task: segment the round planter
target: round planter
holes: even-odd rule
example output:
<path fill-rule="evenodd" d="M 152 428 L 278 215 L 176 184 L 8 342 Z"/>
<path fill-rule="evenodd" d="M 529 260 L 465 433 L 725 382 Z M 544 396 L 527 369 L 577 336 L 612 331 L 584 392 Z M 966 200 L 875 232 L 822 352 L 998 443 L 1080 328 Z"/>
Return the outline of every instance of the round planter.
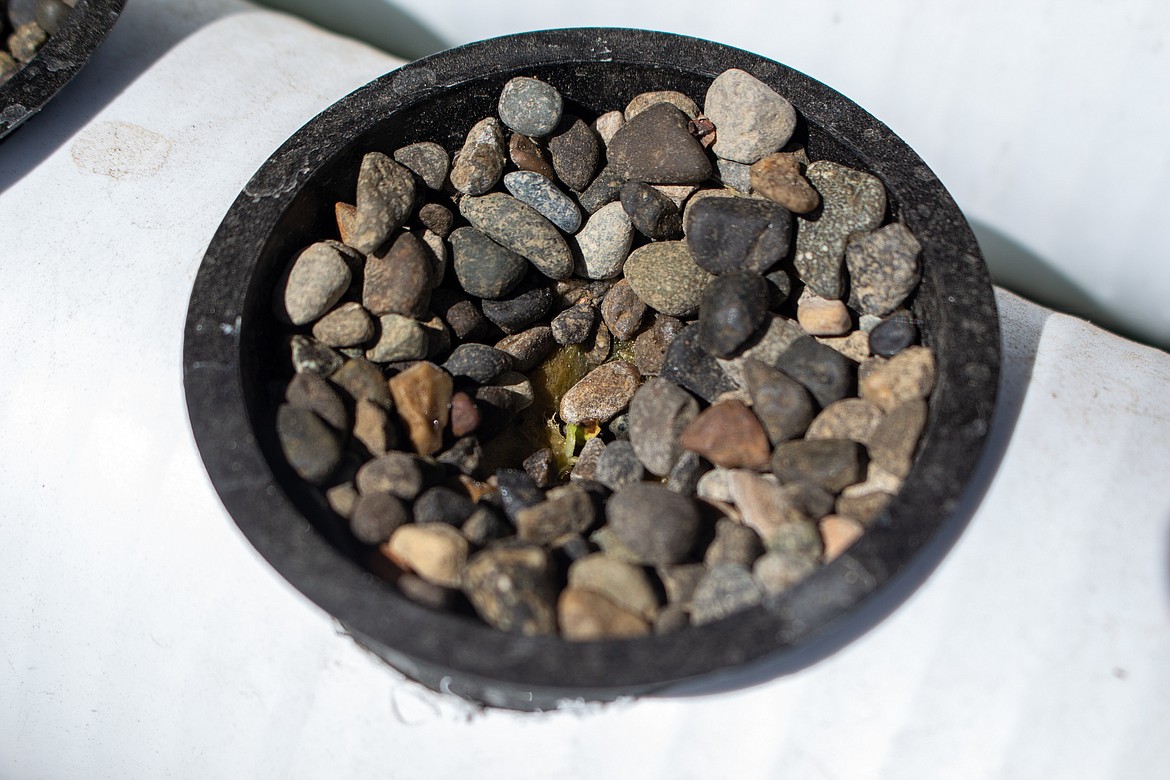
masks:
<path fill-rule="evenodd" d="M 985 443 L 994 407 L 1000 358 L 997 318 L 992 288 L 974 237 L 959 210 L 930 169 L 891 131 L 848 99 L 801 73 L 759 56 L 708 41 L 638 30 L 568 29 L 514 35 L 464 46 L 406 65 L 345 97 L 299 130 L 265 163 L 233 203 L 204 257 L 190 301 L 185 336 L 185 388 L 192 428 L 210 478 L 229 513 L 252 544 L 288 582 L 343 623 L 360 641 L 406 674 L 434 688 L 496 706 L 542 710 L 564 699 L 607 699 L 659 690 L 677 683 L 764 664 L 776 669 L 795 667 L 840 644 L 840 627 L 858 614 L 876 620 L 890 608 L 888 595 L 925 576 L 967 519 L 956 509 Z M 331 232 L 334 202 L 351 199 L 362 154 L 428 139 L 457 151 L 471 123 L 492 112 L 502 84 L 515 75 L 535 76 L 556 85 L 568 103 L 593 114 L 621 106 L 640 91 L 678 89 L 700 102 L 712 77 L 730 67 L 747 70 L 790 99 L 802 118 L 799 134 L 811 159 L 829 159 L 874 173 L 887 187 L 892 216 L 903 221 L 922 243 L 923 280 L 912 304 L 924 341 L 936 354 L 938 377 L 917 459 L 903 489 L 858 543 L 799 585 L 757 607 L 710 624 L 638 640 L 579 642 L 509 635 L 457 615 L 435 612 L 410 601 L 362 567 L 353 540 L 340 533 L 323 498 L 293 475 L 276 442 L 274 385 L 288 370 L 279 327 L 270 313 L 269 298 L 278 276 L 295 251 Z"/>

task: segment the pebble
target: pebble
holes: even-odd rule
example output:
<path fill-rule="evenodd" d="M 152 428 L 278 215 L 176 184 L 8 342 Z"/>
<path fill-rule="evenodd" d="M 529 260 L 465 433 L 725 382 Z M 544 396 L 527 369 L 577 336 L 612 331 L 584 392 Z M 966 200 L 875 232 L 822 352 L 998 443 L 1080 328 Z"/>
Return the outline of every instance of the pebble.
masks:
<path fill-rule="evenodd" d="M 784 552 L 768 552 L 756 561 L 753 567 L 753 577 L 768 596 L 782 593 L 806 578 L 816 570 L 818 563 L 816 557 L 805 554 Z"/>
<path fill-rule="evenodd" d="M 469 476 L 478 473 L 483 457 L 482 448 L 476 436 L 468 435 L 456 440 L 450 448 L 438 455 L 436 459 L 439 463 L 450 467 L 461 474 Z"/>
<path fill-rule="evenodd" d="M 715 536 L 704 554 L 704 564 L 710 568 L 722 563 L 734 563 L 748 568 L 766 551 L 757 533 L 747 526 L 725 517 L 717 521 L 715 527 Z"/>
<path fill-rule="evenodd" d="M 845 292 L 844 260 L 846 244 L 850 239 L 873 230 L 880 225 L 886 210 L 886 195 L 884 187 L 875 176 L 824 159 L 810 164 L 806 172 L 809 180 L 822 196 L 822 207 L 816 219 L 798 217 L 794 265 L 802 280 L 817 294 L 827 298 L 841 299 Z"/>
<path fill-rule="evenodd" d="M 622 543 L 644 564 L 657 566 L 683 562 L 687 559 L 695 545 L 700 527 L 700 516 L 694 502 L 656 483 L 642 482 L 621 489 L 612 494 L 606 505 L 606 515 L 610 528 Z"/>
<path fill-rule="evenodd" d="M 618 440 L 607 445 L 598 459 L 594 472 L 594 479 L 612 490 L 617 490 L 624 486 L 642 481 L 645 474 L 645 470 L 632 445 L 627 441 Z"/>
<path fill-rule="evenodd" d="M 639 388 L 641 377 L 635 366 L 629 362 L 618 360 L 602 365 L 591 371 L 563 395 L 559 407 L 559 413 L 562 420 L 571 424 L 579 424 L 589 421 L 605 422 L 626 408 Z"/>
<path fill-rule="evenodd" d="M 490 327 L 490 323 L 479 308 L 470 298 L 456 291 L 441 287 L 431 292 L 431 310 L 444 321 L 457 341 L 480 341 Z"/>
<path fill-rule="evenodd" d="M 450 156 L 444 148 L 437 143 L 425 141 L 398 148 L 393 154 L 393 159 L 410 170 L 421 179 L 429 189 L 441 191 L 447 182 L 447 177 L 450 171 Z"/>
<path fill-rule="evenodd" d="M 398 451 L 390 451 L 365 463 L 358 469 L 355 480 L 356 486 L 360 494 L 379 493 L 389 493 L 406 500 L 413 500 L 423 488 L 423 472 L 418 458 L 407 453 Z"/>
<path fill-rule="evenodd" d="M 523 469 L 531 478 L 538 488 L 547 488 L 557 478 L 557 467 L 555 455 L 550 448 L 543 448 L 534 452 L 525 459 L 522 464 Z"/>
<path fill-rule="evenodd" d="M 850 306 L 862 313 L 883 316 L 896 310 L 917 287 L 920 277 L 919 257 L 922 246 L 905 225 L 895 222 L 849 242 L 846 246 L 845 259 L 850 281 Z"/>
<path fill-rule="evenodd" d="M 818 519 L 832 512 L 834 508 L 836 499 L 834 495 L 815 483 L 807 481 L 796 481 L 783 485 L 782 489 L 800 511 L 811 519 Z"/>
<path fill-rule="evenodd" d="M 450 182 L 455 189 L 468 196 L 478 196 L 488 192 L 499 182 L 506 162 L 505 140 L 501 124 L 495 117 L 487 117 L 474 124 L 467 135 L 463 145 L 456 157 L 450 171 Z"/>
<path fill-rule="evenodd" d="M 358 302 L 350 302 L 342 303 L 319 319 L 312 327 L 312 334 L 320 343 L 335 347 L 355 346 L 371 339 L 375 332 L 373 320 L 370 315 Z"/>
<path fill-rule="evenodd" d="M 711 566 L 697 586 L 691 600 L 690 622 L 697 626 L 713 622 L 757 605 L 762 601 L 763 593 L 747 567 L 736 563 L 725 562 Z"/>
<path fill-rule="evenodd" d="M 569 586 L 559 594 L 557 606 L 557 617 L 562 637 L 571 641 L 594 641 L 608 639 L 631 639 L 650 634 L 651 626 L 646 620 L 615 604 L 609 599 L 595 592 Z"/>
<path fill-rule="evenodd" d="M 678 206 L 667 196 L 652 186 L 639 181 L 626 181 L 619 190 L 619 200 L 634 227 L 643 235 L 653 240 L 665 240 L 682 238 L 682 217 Z"/>
<path fill-rule="evenodd" d="M 801 164 L 794 155 L 786 153 L 778 153 L 765 156 L 750 166 L 750 184 L 753 192 L 776 202 L 794 214 L 806 214 L 821 204 L 820 195 L 804 176 L 801 171 Z"/>
<path fill-rule="evenodd" d="M 397 446 L 398 442 L 398 435 L 390 416 L 386 409 L 366 399 L 361 399 L 356 403 L 354 415 L 353 436 L 374 456 L 381 455 Z"/>
<path fill-rule="evenodd" d="M 514 133 L 509 140 L 508 154 L 514 165 L 520 170 L 536 173 L 550 180 L 554 180 L 556 175 L 551 163 L 545 151 L 536 141 L 522 134 Z"/>
<path fill-rule="evenodd" d="M 810 424 L 805 435 L 807 439 L 847 439 L 868 445 L 872 434 L 882 421 L 885 415 L 881 409 L 869 401 L 858 398 L 843 398 L 825 407 Z"/>
<path fill-rule="evenodd" d="M 628 121 L 648 108 L 659 103 L 668 103 L 674 106 L 684 113 L 690 120 L 698 116 L 700 112 L 696 103 L 688 96 L 681 92 L 670 90 L 659 90 L 640 93 L 633 98 L 626 106 L 621 115 Z"/>
<path fill-rule="evenodd" d="M 478 615 L 491 626 L 503 631 L 529 636 L 555 634 L 557 625 L 555 604 L 557 597 L 554 566 L 550 553 L 535 544 L 483 549 L 470 558 L 463 572 L 462 588 Z"/>
<path fill-rule="evenodd" d="M 679 435 L 699 414 L 698 403 L 689 393 L 665 379 L 651 378 L 638 388 L 629 404 L 629 441 L 640 460 L 647 470 L 658 476 L 667 476 L 684 450 L 678 441 Z"/>
<path fill-rule="evenodd" d="M 816 404 L 805 387 L 782 372 L 756 360 L 748 359 L 743 364 L 744 383 L 752 402 L 752 410 L 759 420 L 772 445 L 804 435 L 816 412 Z"/>
<path fill-rule="evenodd" d="M 613 345 L 613 337 L 604 322 L 599 322 L 592 335 L 582 346 L 582 356 L 587 363 L 595 366 L 600 365 L 608 360 L 611 354 Z"/>
<path fill-rule="evenodd" d="M 471 544 L 481 547 L 487 546 L 490 542 L 510 536 L 513 532 L 512 526 L 494 508 L 481 502 L 461 527 L 461 531 Z"/>
<path fill-rule="evenodd" d="M 481 303 L 483 315 L 506 334 L 514 334 L 529 328 L 540 321 L 546 316 L 552 305 L 553 293 L 540 277 L 529 275 L 525 281 L 508 295 L 496 300 L 484 299 Z"/>
<path fill-rule="evenodd" d="M 363 156 L 356 187 L 356 211 L 353 235 L 348 243 L 363 254 L 369 254 L 380 248 L 398 228 L 406 222 L 414 206 L 416 195 L 415 177 L 410 170 L 384 154 L 372 151 Z"/>
<path fill-rule="evenodd" d="M 467 393 L 461 391 L 453 394 L 449 418 L 452 435 L 457 438 L 461 438 L 475 431 L 481 422 L 481 416 L 479 410 L 474 401 Z"/>
<path fill-rule="evenodd" d="M 503 193 L 490 193 L 477 197 L 463 197 L 459 203 L 460 213 L 474 226 L 494 240 L 525 258 L 543 274 L 552 279 L 566 279 L 573 272 L 573 258 L 569 247 L 561 233 L 552 223 L 533 208 L 511 196 Z"/>
<path fill-rule="evenodd" d="M 335 202 L 334 213 L 339 235 L 341 241 L 347 245 L 352 244 L 355 235 L 356 227 L 356 219 L 357 211 L 354 205 L 341 202 Z"/>
<path fill-rule="evenodd" d="M 614 135 L 608 144 L 607 157 L 616 174 L 627 180 L 634 180 L 657 184 L 696 184 L 708 179 L 712 172 L 712 166 L 703 147 L 688 130 L 688 116 L 670 103 L 656 103 L 627 121 Z"/>
<path fill-rule="evenodd" d="M 830 337 L 820 336 L 815 337 L 818 342 L 829 347 L 853 361 L 859 363 L 867 359 L 871 356 L 869 345 L 869 334 L 862 330 L 854 330 L 843 336 Z"/>
<path fill-rule="evenodd" d="M 367 360 L 384 363 L 425 358 L 429 350 L 427 334 L 422 325 L 415 319 L 398 314 L 386 314 L 378 318 L 379 326 L 379 336 L 373 346 L 364 353 Z"/>
<path fill-rule="evenodd" d="M 724 186 L 745 194 L 750 192 L 752 186 L 751 173 L 751 166 L 729 160 L 717 159 L 716 164 L 718 179 Z"/>
<path fill-rule="evenodd" d="M 546 358 L 556 345 L 549 325 L 538 325 L 508 336 L 496 343 L 496 348 L 508 353 L 513 357 L 515 370 L 526 373 L 531 371 Z"/>
<path fill-rule="evenodd" d="M 369 545 L 379 545 L 389 540 L 394 532 L 409 521 L 409 514 L 401 500 L 392 494 L 379 492 L 359 495 L 349 519 L 349 528 L 359 542 Z"/>
<path fill-rule="evenodd" d="M 422 362 L 391 378 L 388 383 L 399 416 L 407 428 L 409 437 L 416 452 L 424 456 L 431 455 L 441 450 L 443 430 L 447 427 L 453 387 L 451 376 L 432 363 Z"/>
<path fill-rule="evenodd" d="M 621 185 L 626 181 L 625 177 L 617 172 L 612 166 L 606 165 L 598 174 L 586 189 L 578 198 L 578 202 L 585 211 L 591 214 L 595 212 L 603 206 L 618 200 Z"/>
<path fill-rule="evenodd" d="M 666 483 L 668 489 L 685 496 L 692 497 L 696 495 L 698 483 L 703 475 L 708 472 L 711 466 L 696 453 L 689 451 L 684 451 L 679 457 L 670 471 Z"/>
<path fill-rule="evenodd" d="M 7 47 L 13 58 L 18 62 L 28 64 L 35 56 L 48 37 L 46 32 L 37 22 L 18 25 L 7 40 Z"/>
<path fill-rule="evenodd" d="M 699 340 L 702 347 L 715 356 L 727 357 L 733 354 L 756 333 L 768 317 L 768 284 L 760 274 L 750 271 L 729 271 L 718 276 L 707 285 L 703 292 L 699 312 Z"/>
<path fill-rule="evenodd" d="M 292 263 L 281 298 L 283 303 L 283 316 L 294 325 L 305 325 L 318 319 L 336 304 L 349 287 L 352 279 L 351 272 L 340 251 L 326 242 L 317 242 L 302 250 Z"/>
<path fill-rule="evenodd" d="M 612 286 L 602 299 L 601 312 L 603 320 L 615 338 L 621 341 L 627 341 L 633 339 L 642 325 L 647 308 L 630 286 L 627 280 L 623 279 Z"/>
<path fill-rule="evenodd" d="M 697 482 L 696 491 L 698 497 L 712 501 L 729 504 L 734 502 L 729 481 L 732 469 L 716 467 L 702 475 Z"/>
<path fill-rule="evenodd" d="M 654 633 L 660 635 L 679 631 L 690 625 L 689 607 L 682 604 L 667 604 L 659 613 L 654 622 Z"/>
<path fill-rule="evenodd" d="M 383 551 L 391 560 L 429 582 L 447 587 L 459 587 L 469 551 L 469 543 L 457 529 L 441 524 L 429 524 L 425 525 L 407 524 L 398 528 L 383 546 Z"/>
<path fill-rule="evenodd" d="M 748 270 L 764 273 L 788 253 L 792 234 L 792 214 L 772 201 L 748 198 L 728 197 L 706 197 L 691 206 L 685 217 L 686 241 L 696 264 L 713 273 L 723 273 L 734 270 Z"/>
<path fill-rule="evenodd" d="M 452 232 L 450 241 L 454 258 L 453 267 L 460 286 L 467 292 L 479 298 L 497 299 L 507 294 L 517 287 L 527 274 L 529 264 L 522 256 L 494 241 L 475 227 L 461 227 Z"/>
<path fill-rule="evenodd" d="M 348 428 L 348 416 L 345 405 L 341 397 L 330 383 L 319 375 L 312 373 L 299 373 L 294 375 L 285 392 L 285 399 L 294 406 L 312 411 L 336 430 L 343 431 Z"/>
<path fill-rule="evenodd" d="M 578 455 L 570 473 L 570 479 L 575 481 L 594 480 L 596 473 L 596 466 L 607 445 L 599 436 L 587 440 Z"/>
<path fill-rule="evenodd" d="M 326 500 L 332 510 L 342 518 L 349 519 L 360 496 L 353 484 L 349 482 L 344 482 L 329 488 L 326 492 Z"/>
<path fill-rule="evenodd" d="M 563 109 L 563 99 L 558 90 L 546 82 L 531 77 L 516 77 L 507 82 L 501 91 L 497 105 L 497 109 L 500 120 L 512 130 L 524 136 L 537 137 L 544 136 L 552 132 L 561 120 Z"/>
<path fill-rule="evenodd" d="M 806 439 L 781 443 L 774 450 L 772 460 L 773 471 L 782 482 L 810 481 L 833 493 L 839 493 L 844 488 L 865 478 L 866 449 L 859 443 L 844 439 L 826 439 L 810 440 Z"/>
<path fill-rule="evenodd" d="M 802 337 L 793 342 L 776 361 L 776 366 L 787 375 L 801 383 L 812 395 L 822 408 L 837 400 L 853 394 L 856 384 L 856 364 L 831 348 L 821 344 L 810 337 Z"/>
<path fill-rule="evenodd" d="M 525 471 L 514 469 L 498 469 L 495 475 L 503 508 L 509 520 L 515 523 L 517 514 L 520 510 L 539 504 L 545 500 L 545 494 Z"/>
<path fill-rule="evenodd" d="M 662 369 L 668 347 L 685 326 L 679 319 L 656 313 L 653 325 L 638 335 L 635 340 L 633 352 L 636 366 L 644 376 L 658 375 Z"/>
<path fill-rule="evenodd" d="M 686 449 L 697 453 L 716 466 L 727 468 L 746 468 L 758 470 L 767 470 L 770 462 L 771 450 L 767 437 L 759 421 L 749 408 L 739 401 L 729 400 L 714 404 L 701 412 L 679 435 L 679 445 Z"/>
<path fill-rule="evenodd" d="M 508 353 L 488 345 L 473 343 L 464 343 L 456 347 L 442 366 L 454 379 L 467 379 L 480 384 L 488 383 L 513 367 L 513 359 Z"/>
<path fill-rule="evenodd" d="M 430 253 L 425 244 L 412 233 L 403 230 L 385 250 L 375 252 L 369 255 L 365 265 L 362 295 L 362 305 L 373 315 L 397 314 L 421 320 L 428 309 L 433 267 Z"/>
<path fill-rule="evenodd" d="M 614 282 L 607 280 L 589 280 L 576 278 L 554 282 L 555 306 L 559 310 L 583 303 L 598 306 L 607 291 L 613 286 Z"/>
<path fill-rule="evenodd" d="M 568 567 L 567 580 L 569 586 L 601 595 L 620 607 L 649 621 L 654 619 L 659 609 L 659 602 L 653 584 L 643 568 L 635 564 L 614 558 L 603 552 L 594 552 L 576 560 Z"/>
<path fill-rule="evenodd" d="M 595 522 L 595 511 L 592 499 L 586 490 L 576 483 L 550 489 L 544 501 L 518 510 L 515 514 L 515 523 L 518 537 L 522 540 L 539 544 L 548 545 L 561 536 L 571 533 L 587 533 Z"/>
<path fill-rule="evenodd" d="M 379 367 L 363 358 L 352 358 L 345 361 L 330 377 L 330 381 L 345 391 L 355 402 L 365 399 L 369 400 L 386 409 L 390 409 L 393 404 L 387 381 Z"/>
<path fill-rule="evenodd" d="M 662 313 L 677 317 L 691 317 L 698 311 L 704 289 L 716 277 L 696 264 L 687 241 L 663 241 L 645 245 L 633 251 L 626 260 L 624 269 L 627 280 L 639 298 L 649 306 Z"/>
<path fill-rule="evenodd" d="M 278 408 L 276 418 L 276 431 L 283 452 L 291 467 L 302 479 L 313 484 L 321 484 L 334 472 L 341 460 L 341 442 L 336 432 L 311 410 L 283 403 Z"/>
<path fill-rule="evenodd" d="M 726 488 L 730 500 L 741 513 L 743 524 L 756 532 L 766 546 L 780 533 L 785 525 L 796 522 L 803 522 L 808 520 L 791 491 L 786 490 L 769 475 L 762 475 L 749 471 L 736 469 L 726 473 Z M 706 485 L 705 490 L 710 493 L 713 485 Z"/>
<path fill-rule="evenodd" d="M 811 336 L 838 336 L 849 333 L 852 327 L 851 316 L 848 308 L 841 300 L 829 299 L 810 294 L 803 296 L 798 303 L 797 312 L 797 321 Z"/>
<path fill-rule="evenodd" d="M 565 345 L 580 344 L 589 339 L 597 322 L 598 310 L 589 303 L 580 303 L 565 310 L 552 319 L 550 323 L 553 337 L 557 344 Z"/>
<path fill-rule="evenodd" d="M 66 18 L 76 4 L 75 0 L 37 0 L 35 11 L 35 19 L 39 27 L 49 36 L 55 35 Z"/>
<path fill-rule="evenodd" d="M 765 540 L 766 551 L 787 553 L 810 558 L 814 561 L 818 561 L 823 555 L 823 542 L 817 524 L 810 519 L 806 518 L 779 524 L 772 535 Z"/>
<path fill-rule="evenodd" d="M 924 400 L 913 399 L 900 404 L 889 411 L 873 431 L 868 442 L 869 454 L 873 461 L 882 469 L 890 474 L 903 479 L 909 474 L 918 442 L 924 428 L 928 413 L 928 407 Z"/>
<path fill-rule="evenodd" d="M 659 376 L 691 391 L 709 403 L 713 403 L 724 394 L 736 391 L 738 386 L 716 359 L 702 346 L 700 326 L 694 323 L 677 335 L 669 345 Z"/>
<path fill-rule="evenodd" d="M 529 171 L 514 171 L 504 175 L 504 185 L 513 196 L 534 209 L 563 231 L 567 233 L 574 233 L 580 228 L 582 221 L 581 211 L 575 203 L 551 181 L 540 174 Z"/>
<path fill-rule="evenodd" d="M 791 103 L 757 78 L 740 69 L 728 69 L 717 76 L 708 88 L 704 102 L 704 113 L 717 127 L 717 135 L 713 150 L 719 157 L 750 165 L 764 156 L 777 151 L 787 143 L 796 127 L 796 113 Z"/>
<path fill-rule="evenodd" d="M 910 346 L 876 367 L 860 380 L 860 396 L 873 402 L 886 411 L 890 411 L 907 401 L 926 398 L 935 384 L 935 364 L 933 353 L 925 346 Z"/>
<path fill-rule="evenodd" d="M 843 494 L 837 498 L 835 510 L 837 514 L 849 517 L 864 525 L 872 523 L 888 505 L 893 498 L 892 494 L 879 491 L 869 493 L 847 496 Z"/>
<path fill-rule="evenodd" d="M 608 145 L 613 136 L 625 123 L 625 117 L 622 111 L 614 110 L 601 114 L 593 123 L 593 128 L 604 144 Z"/>
<path fill-rule="evenodd" d="M 626 259 L 629 255 L 634 233 L 634 226 L 622 203 L 614 202 L 602 206 L 594 212 L 574 239 L 576 249 L 575 270 L 578 275 L 588 279 L 609 279 L 621 274 Z"/>
<path fill-rule="evenodd" d="M 873 354 L 886 358 L 892 357 L 908 347 L 914 345 L 918 339 L 918 332 L 909 312 L 895 312 L 875 325 L 869 333 L 869 347 Z"/>
<path fill-rule="evenodd" d="M 828 563 L 837 558 L 857 541 L 864 533 L 864 526 L 859 522 L 851 518 L 839 515 L 829 515 L 819 520 L 818 527 L 822 537 L 824 549 L 823 554 L 824 563 Z"/>
<path fill-rule="evenodd" d="M 628 412 L 623 412 L 614 417 L 605 427 L 614 440 L 628 441 L 629 435 L 629 417 Z"/>
<path fill-rule="evenodd" d="M 602 154 L 602 143 L 592 128 L 580 118 L 566 115 L 555 132 L 548 140 L 549 155 L 558 179 L 575 192 L 583 192 L 595 177 Z"/>

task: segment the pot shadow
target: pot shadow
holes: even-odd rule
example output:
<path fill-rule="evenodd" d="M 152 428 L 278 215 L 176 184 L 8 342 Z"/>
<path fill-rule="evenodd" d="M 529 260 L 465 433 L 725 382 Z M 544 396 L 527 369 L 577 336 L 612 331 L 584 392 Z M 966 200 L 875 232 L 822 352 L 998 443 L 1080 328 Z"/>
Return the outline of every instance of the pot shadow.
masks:
<path fill-rule="evenodd" d="M 261 5 L 295 14 L 325 29 L 363 41 L 391 54 L 407 60 L 420 58 L 449 48 L 449 44 L 409 12 L 386 0 L 336 0 L 330 3 L 322 3 L 317 0 L 255 0 Z"/>
<path fill-rule="evenodd" d="M 69 140 L 153 64 L 188 36 L 214 21 L 249 9 L 248 4 L 222 0 L 218 2 L 185 3 L 151 2 L 128 2 L 106 38 L 94 52 L 90 60 L 36 115 L 30 117 L 5 138 L 0 146 L 0 194 L 35 169 Z"/>
<path fill-rule="evenodd" d="M 1013 435 L 1028 387 L 1044 324 L 1052 312 L 1034 305 L 1009 292 L 996 290 L 1000 321 L 1002 358 L 997 403 L 988 437 L 983 452 L 955 510 L 956 521 L 945 524 L 910 563 L 859 608 L 826 627 L 819 635 L 803 646 L 774 658 L 766 658 L 719 673 L 679 683 L 650 695 L 665 698 L 701 696 L 728 692 L 757 685 L 810 667 L 855 641 L 895 611 L 920 588 L 956 542 L 978 509 L 999 468 Z M 985 256 L 1002 251 L 1003 247 L 993 242 L 986 246 L 979 240 Z M 996 261 L 1008 261 L 1001 256 Z"/>

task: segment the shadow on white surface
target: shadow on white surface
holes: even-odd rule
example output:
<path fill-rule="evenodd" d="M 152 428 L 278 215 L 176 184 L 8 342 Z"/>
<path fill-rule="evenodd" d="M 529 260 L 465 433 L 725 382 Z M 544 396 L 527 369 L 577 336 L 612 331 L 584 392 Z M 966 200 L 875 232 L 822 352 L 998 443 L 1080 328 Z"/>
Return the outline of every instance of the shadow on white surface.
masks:
<path fill-rule="evenodd" d="M 33 116 L 0 144 L 0 193 L 4 192 L 35 169 L 86 126 L 136 79 L 183 40 L 208 24 L 225 16 L 250 9 L 241 0 L 204 0 L 195 4 L 173 0 L 135 0 L 128 3 L 108 37 L 97 50 L 90 61 L 37 116 Z"/>
<path fill-rule="evenodd" d="M 399 57 L 413 59 L 429 55 L 447 48 L 451 45 L 415 16 L 395 3 L 384 0 L 348 0 L 323 3 L 318 0 L 257 0 L 261 5 L 296 14 L 326 29 L 362 40 Z"/>

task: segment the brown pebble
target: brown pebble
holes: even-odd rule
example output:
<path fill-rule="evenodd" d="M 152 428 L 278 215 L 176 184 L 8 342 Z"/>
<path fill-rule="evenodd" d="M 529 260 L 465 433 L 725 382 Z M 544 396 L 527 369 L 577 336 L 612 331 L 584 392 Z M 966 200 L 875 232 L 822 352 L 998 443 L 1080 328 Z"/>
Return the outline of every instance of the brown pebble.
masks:
<path fill-rule="evenodd" d="M 429 523 L 424 525 L 407 524 L 397 528 L 383 546 L 383 552 L 394 562 L 429 582 L 448 587 L 457 587 L 460 583 L 462 569 L 467 560 L 469 544 L 456 528 L 442 523 Z"/>
<path fill-rule="evenodd" d="M 604 321 L 612 333 L 618 340 L 625 341 L 632 339 L 641 327 L 647 308 L 634 292 L 626 280 L 621 279 L 604 296 L 601 306 L 601 313 Z"/>
<path fill-rule="evenodd" d="M 918 442 L 925 424 L 928 412 L 927 404 L 923 400 L 913 399 L 898 406 L 891 410 L 874 430 L 868 443 L 870 458 L 883 470 L 896 477 L 905 478 L 910 471 Z"/>
<path fill-rule="evenodd" d="M 807 295 L 799 301 L 797 309 L 797 322 L 812 336 L 838 336 L 848 333 L 852 327 L 849 309 L 842 301 L 829 299 L 813 295 Z"/>
<path fill-rule="evenodd" d="M 739 400 L 728 400 L 717 403 L 700 413 L 680 434 L 679 442 L 682 447 L 700 454 L 714 465 L 729 468 L 746 468 L 763 471 L 769 468 L 771 452 L 768 439 L 759 421 L 749 408 Z"/>
<path fill-rule="evenodd" d="M 555 172 L 546 152 L 532 139 L 519 133 L 515 133 L 510 137 L 508 152 L 511 159 L 518 169 L 537 173 L 551 180 L 556 181 Z"/>
<path fill-rule="evenodd" d="M 481 414 L 478 407 L 469 395 L 462 390 L 453 394 L 451 399 L 450 422 L 452 435 L 456 438 L 461 438 L 471 433 L 477 429 L 481 421 Z"/>
<path fill-rule="evenodd" d="M 865 529 L 861 523 L 851 518 L 839 515 L 828 515 L 821 519 L 818 525 L 822 538 L 824 547 L 823 558 L 825 563 L 832 561 L 847 549 L 863 535 Z"/>
<path fill-rule="evenodd" d="M 335 205 L 335 219 L 337 224 L 340 240 L 348 246 L 351 242 L 355 234 L 357 215 L 357 211 L 354 205 L 338 201 Z"/>
<path fill-rule="evenodd" d="M 441 450 L 443 429 L 447 426 L 454 382 L 450 375 L 428 362 L 420 362 L 390 379 L 389 386 L 399 416 L 407 427 L 409 437 L 417 453 L 426 456 Z"/>
<path fill-rule="evenodd" d="M 665 354 L 670 344 L 685 326 L 682 321 L 668 315 L 657 314 L 652 326 L 638 335 L 634 345 L 634 357 L 636 366 L 644 376 L 653 376 L 660 373 L 665 360 Z"/>
<path fill-rule="evenodd" d="M 462 585 L 464 591 L 478 614 L 490 625 L 500 630 L 529 636 L 554 634 L 556 630 L 556 593 L 553 562 L 548 552 L 536 545 L 519 545 L 507 547 L 488 548 L 473 556 L 464 570 Z"/>
<path fill-rule="evenodd" d="M 935 382 L 935 362 L 932 352 L 926 346 L 911 346 L 883 362 L 874 364 L 869 373 L 859 379 L 860 396 L 875 403 L 886 411 L 890 411 L 906 401 L 927 398 Z"/>
<path fill-rule="evenodd" d="M 775 153 L 765 156 L 750 166 L 751 187 L 755 192 L 780 204 L 794 213 L 804 214 L 816 208 L 820 203 L 820 196 L 803 175 L 799 161 L 792 153 Z"/>
<path fill-rule="evenodd" d="M 559 408 L 562 420 L 568 423 L 578 424 L 588 421 L 605 422 L 626 408 L 640 384 L 641 376 L 632 363 L 618 360 L 600 366 L 588 374 L 563 395 Z"/>
<path fill-rule="evenodd" d="M 891 494 L 879 491 L 853 495 L 841 495 L 836 499 L 835 514 L 847 516 L 856 520 L 863 525 L 868 525 L 883 511 L 893 498 Z"/>
<path fill-rule="evenodd" d="M 385 453 L 397 445 L 397 436 L 389 413 L 381 406 L 367 399 L 361 399 L 356 402 L 354 418 L 353 436 L 364 445 L 371 455 L 377 456 Z"/>
<path fill-rule="evenodd" d="M 562 591 L 558 600 L 557 613 L 562 637 L 572 641 L 586 641 L 630 638 L 649 635 L 651 626 L 640 617 L 618 606 L 602 595 L 583 589 L 570 587 Z"/>
<path fill-rule="evenodd" d="M 805 434 L 807 439 L 848 439 L 868 445 L 870 437 L 884 417 L 884 412 L 873 403 L 859 398 L 845 398 L 832 403 L 824 409 L 814 418 Z"/>

